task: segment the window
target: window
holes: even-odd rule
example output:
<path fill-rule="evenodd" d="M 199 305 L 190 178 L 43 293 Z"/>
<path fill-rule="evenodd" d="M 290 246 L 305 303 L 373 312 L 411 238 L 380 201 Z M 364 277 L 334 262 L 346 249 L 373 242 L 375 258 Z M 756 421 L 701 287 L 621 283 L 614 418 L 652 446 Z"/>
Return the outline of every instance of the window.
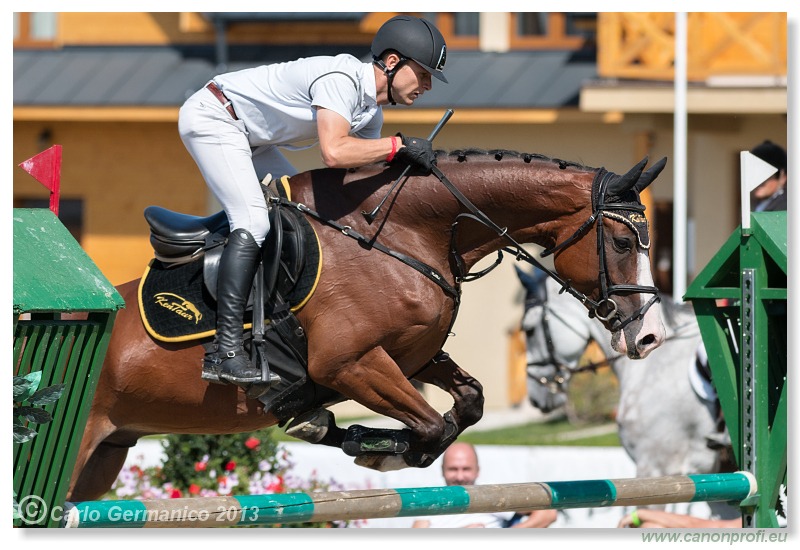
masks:
<path fill-rule="evenodd" d="M 423 13 L 422 16 L 430 21 L 435 23 L 445 39 L 449 49 L 477 49 L 479 45 L 480 21 L 480 14 L 476 12 L 467 12 L 465 13 Z"/>
<path fill-rule="evenodd" d="M 588 46 L 593 46 L 595 42 L 597 14 L 593 12 L 573 12 L 569 13 L 561 12 L 524 12 L 510 14 L 510 24 L 513 31 L 511 35 L 510 44 L 511 48 L 568 49 L 579 49 Z"/>
<path fill-rule="evenodd" d="M 37 47 L 51 47 L 55 41 L 57 29 L 57 14 L 54 12 L 27 12 L 23 13 L 15 12 L 13 20 L 14 26 L 14 46 Z"/>
<path fill-rule="evenodd" d="M 517 12 L 508 14 L 507 29 L 510 49 L 566 49 L 575 50 L 595 45 L 597 21 L 597 12 Z M 489 29 L 480 29 L 480 14 L 476 12 L 456 13 L 422 13 L 423 17 L 435 22 L 451 49 L 477 49 L 479 45 L 479 34 Z"/>

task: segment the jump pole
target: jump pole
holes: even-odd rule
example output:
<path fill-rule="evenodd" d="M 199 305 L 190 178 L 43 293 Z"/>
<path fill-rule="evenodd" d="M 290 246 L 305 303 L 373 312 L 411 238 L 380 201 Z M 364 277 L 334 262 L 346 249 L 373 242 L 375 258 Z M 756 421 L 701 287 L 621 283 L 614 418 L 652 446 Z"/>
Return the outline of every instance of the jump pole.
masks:
<path fill-rule="evenodd" d="M 68 528 L 159 527 L 178 528 L 250 526 L 305 522 L 313 522 L 488 512 L 620 506 L 637 506 L 683 502 L 703 502 L 729 501 L 739 503 L 755 495 L 757 488 L 754 476 L 747 471 L 724 474 L 696 474 L 650 478 L 636 478 L 609 480 L 567 481 L 509 484 L 368 490 L 152 500 L 87 501 L 68 505 L 63 526 Z"/>

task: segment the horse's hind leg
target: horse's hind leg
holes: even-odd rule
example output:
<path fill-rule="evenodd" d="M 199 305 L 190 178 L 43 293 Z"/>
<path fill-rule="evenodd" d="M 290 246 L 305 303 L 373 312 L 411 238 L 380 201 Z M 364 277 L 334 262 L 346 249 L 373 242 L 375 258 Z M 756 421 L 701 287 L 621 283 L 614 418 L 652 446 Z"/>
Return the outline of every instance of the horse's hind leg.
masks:
<path fill-rule="evenodd" d="M 105 442 L 101 442 L 91 455 L 78 477 L 69 496 L 69 500 L 75 502 L 90 500 L 98 500 L 110 490 L 117 478 L 125 462 L 130 447 Z"/>
<path fill-rule="evenodd" d="M 68 501 L 98 500 L 110 490 L 125 462 L 129 448 L 135 444 L 141 434 L 123 434 L 105 417 L 95 415 L 93 409 L 87 422 L 73 472 L 67 497 Z"/>

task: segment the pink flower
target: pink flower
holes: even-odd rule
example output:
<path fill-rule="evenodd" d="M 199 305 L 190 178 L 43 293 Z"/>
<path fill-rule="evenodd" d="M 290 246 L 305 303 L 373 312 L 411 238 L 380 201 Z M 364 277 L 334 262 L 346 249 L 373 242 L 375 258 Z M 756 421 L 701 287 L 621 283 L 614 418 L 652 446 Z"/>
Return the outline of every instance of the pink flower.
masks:
<path fill-rule="evenodd" d="M 169 495 L 170 498 L 181 498 L 182 496 L 182 494 L 180 490 L 176 488 L 174 490 L 173 488 Z"/>
<path fill-rule="evenodd" d="M 254 437 L 249 437 L 245 442 L 244 444 L 248 449 L 253 450 L 257 448 L 260 444 L 260 440 Z"/>
<path fill-rule="evenodd" d="M 188 490 L 189 494 L 193 495 L 197 495 L 200 491 L 200 487 L 199 486 L 195 484 L 191 484 Z"/>
<path fill-rule="evenodd" d="M 207 467 L 207 463 L 205 462 L 196 462 L 194 468 L 196 472 L 205 471 Z"/>

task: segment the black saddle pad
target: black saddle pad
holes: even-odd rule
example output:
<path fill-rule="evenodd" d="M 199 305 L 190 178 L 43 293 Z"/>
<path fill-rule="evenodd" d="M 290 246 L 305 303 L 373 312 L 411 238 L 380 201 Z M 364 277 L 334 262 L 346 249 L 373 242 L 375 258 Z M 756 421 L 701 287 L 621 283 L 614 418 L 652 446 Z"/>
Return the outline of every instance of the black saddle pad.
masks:
<path fill-rule="evenodd" d="M 151 260 L 140 282 L 138 300 L 141 317 L 148 333 L 157 340 L 168 342 L 180 342 L 214 336 L 216 324 L 216 302 L 205 287 L 203 274 L 204 262 L 202 257 L 195 261 L 179 265 L 167 264 L 156 259 Z M 301 230 L 305 232 L 305 262 L 301 275 L 291 288 L 282 288 L 279 281 L 278 290 L 294 311 L 300 309 L 313 294 L 321 271 L 321 251 L 316 232 L 304 216 L 298 213 L 291 214 L 299 216 Z M 244 328 L 250 330 L 252 323 L 251 311 L 245 313 Z"/>

